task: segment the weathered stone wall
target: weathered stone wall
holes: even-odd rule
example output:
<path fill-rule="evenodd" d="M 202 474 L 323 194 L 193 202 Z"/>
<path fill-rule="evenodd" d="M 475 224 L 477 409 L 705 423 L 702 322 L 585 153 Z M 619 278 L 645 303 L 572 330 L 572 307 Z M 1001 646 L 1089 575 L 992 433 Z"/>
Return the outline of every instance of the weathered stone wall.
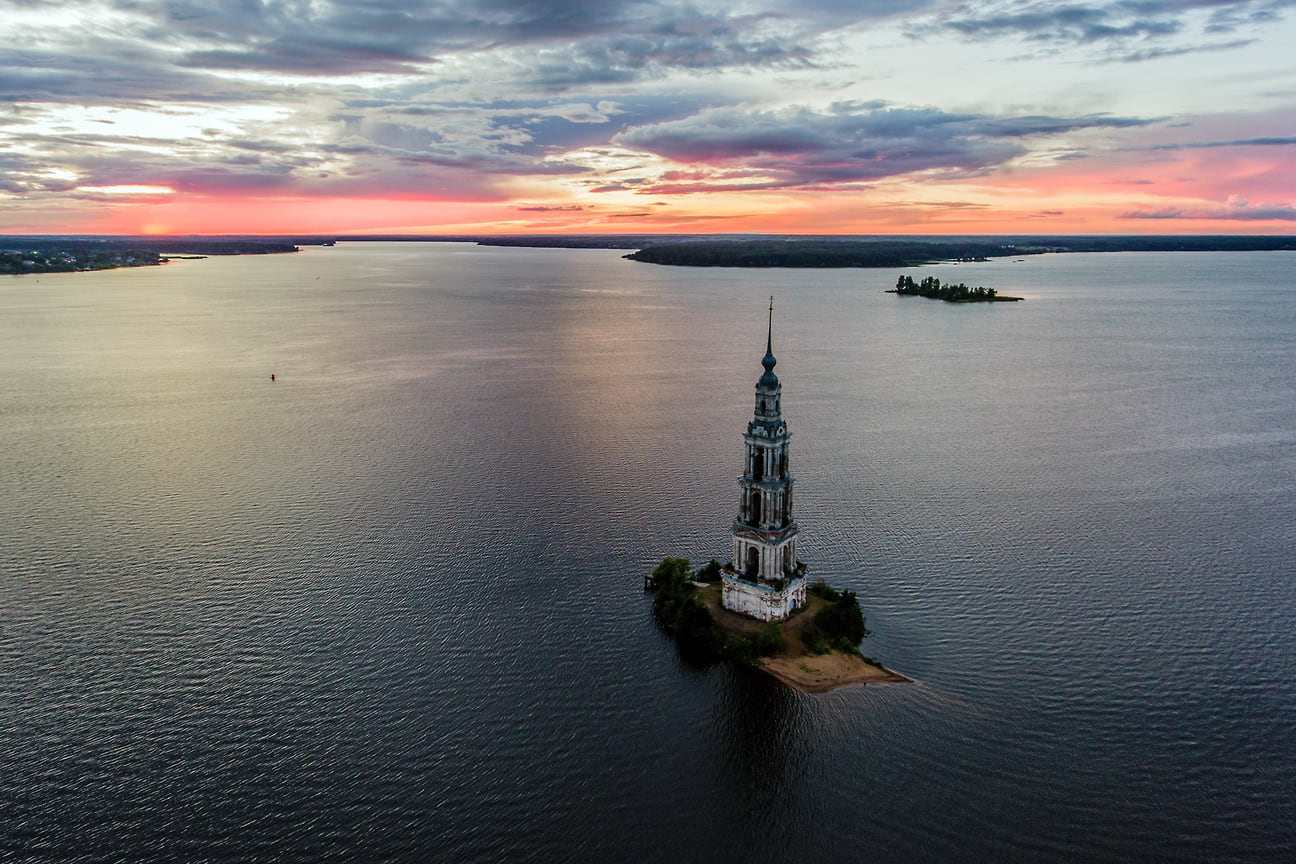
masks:
<path fill-rule="evenodd" d="M 765 621 L 785 619 L 792 611 L 806 604 L 806 584 L 804 578 L 796 579 L 783 590 L 779 591 L 725 575 L 723 579 L 722 604 L 724 608 Z"/>

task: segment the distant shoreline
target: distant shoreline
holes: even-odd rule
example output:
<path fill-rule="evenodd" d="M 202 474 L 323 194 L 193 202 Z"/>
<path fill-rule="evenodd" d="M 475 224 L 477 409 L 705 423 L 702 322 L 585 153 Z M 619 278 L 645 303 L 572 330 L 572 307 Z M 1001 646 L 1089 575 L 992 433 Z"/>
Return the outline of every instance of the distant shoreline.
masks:
<path fill-rule="evenodd" d="M 339 242 L 457 242 L 488 246 L 530 248 L 632 249 L 626 259 L 669 266 L 802 269 L 857 268 L 892 269 L 950 262 L 982 262 L 997 258 L 1087 252 L 1221 252 L 1296 251 L 1296 235 L 1046 235 L 962 236 L 794 235 L 573 234 L 501 235 L 477 234 L 433 235 L 390 234 L 382 235 L 339 234 L 335 235 L 199 235 L 182 237 L 61 235 L 0 235 L 0 274 L 64 272 L 162 264 L 166 259 L 196 256 L 272 254 L 300 251 L 301 246 L 331 246 Z"/>
<path fill-rule="evenodd" d="M 948 262 L 982 262 L 997 258 L 1056 253 L 1144 251 L 1296 251 L 1296 237 L 1085 237 L 885 239 L 782 239 L 689 241 L 648 247 L 623 257 L 640 262 L 678 266 L 773 268 L 901 268 Z"/>
<path fill-rule="evenodd" d="M 982 262 L 997 258 L 1087 252 L 1169 251 L 1174 252 L 1211 252 L 1296 251 L 1296 235 L 900 235 L 775 235 L 585 234 L 539 235 L 338 235 L 338 242 L 471 242 L 478 245 L 529 248 L 590 248 L 635 250 L 622 257 L 639 262 L 673 266 L 706 267 L 823 269 L 830 268 L 900 268 L 951 262 Z"/>
<path fill-rule="evenodd" d="M 0 236 L 0 275 L 22 275 L 52 273 L 89 272 L 136 267 L 158 266 L 172 259 L 195 259 L 225 255 L 276 254 L 300 251 L 298 244 L 276 239 L 219 237 L 201 238 L 5 236 Z"/>

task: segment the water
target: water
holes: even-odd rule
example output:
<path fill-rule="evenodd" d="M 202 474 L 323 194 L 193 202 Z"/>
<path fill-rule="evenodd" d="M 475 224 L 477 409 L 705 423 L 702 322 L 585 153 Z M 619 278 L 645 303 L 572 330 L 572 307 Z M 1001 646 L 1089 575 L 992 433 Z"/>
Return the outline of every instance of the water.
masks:
<path fill-rule="evenodd" d="M 1296 563 L 1296 259 L 1285 253 L 1071 255 L 924 270 L 1028 298 L 1021 304 L 965 307 L 884 294 L 896 272 L 695 270 L 635 265 L 611 251 L 356 244 L 286 256 L 181 261 L 159 268 L 0 281 L 0 859 L 17 861 L 546 860 L 1254 861 L 1296 856 Z M 803 696 L 749 670 L 684 666 L 653 624 L 640 576 L 664 555 L 725 556 L 769 295 L 777 294 L 774 345 L 793 442 L 801 552 L 814 574 L 858 592 L 873 632 L 863 648 L 919 683 Z"/>

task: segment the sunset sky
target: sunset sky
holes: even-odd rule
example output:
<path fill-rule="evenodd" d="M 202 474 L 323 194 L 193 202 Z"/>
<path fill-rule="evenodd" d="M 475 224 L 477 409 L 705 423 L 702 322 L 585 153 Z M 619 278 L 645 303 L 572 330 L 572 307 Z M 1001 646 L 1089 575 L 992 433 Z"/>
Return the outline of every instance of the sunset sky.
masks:
<path fill-rule="evenodd" d="M 634 0 L 293 0 L 0 0 L 4 60 L 0 74 L 0 233 L 524 233 L 583 232 L 968 233 L 1288 233 L 1296 225 L 1296 0 L 1123 0 L 1095 3 L 796 0 L 641 2 Z"/>

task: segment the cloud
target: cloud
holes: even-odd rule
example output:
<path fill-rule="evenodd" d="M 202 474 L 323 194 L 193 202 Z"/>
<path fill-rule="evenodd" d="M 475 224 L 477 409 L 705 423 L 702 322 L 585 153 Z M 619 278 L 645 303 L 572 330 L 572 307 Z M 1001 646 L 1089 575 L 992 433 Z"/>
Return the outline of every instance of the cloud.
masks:
<path fill-rule="evenodd" d="M 1163 36 L 1179 32 L 1183 26 L 1178 22 L 1145 15 L 1123 15 L 1116 5 L 1104 7 L 1061 6 L 1050 2 L 1029 5 L 1024 11 L 1010 11 L 978 17 L 950 18 L 941 24 L 942 28 L 972 38 L 1024 37 L 1030 40 L 1086 43 L 1116 38 Z"/>
<path fill-rule="evenodd" d="M 572 123 L 607 123 L 612 116 L 621 112 L 615 102 L 603 100 L 596 107 L 586 103 L 565 104 L 552 106 L 549 110 L 554 116 Z"/>
<path fill-rule="evenodd" d="M 504 199 L 496 178 L 505 176 L 583 173 L 584 166 L 555 163 L 510 153 L 472 134 L 454 141 L 433 130 L 393 123 L 360 121 L 344 126 L 333 140 L 310 143 L 210 135 L 200 138 L 155 139 L 129 135 L 9 133 L 9 151 L 0 162 L 0 190 L 35 200 L 85 187 L 166 186 L 182 196 L 251 196 L 268 195 L 415 198 L 444 198 L 467 201 Z"/>
<path fill-rule="evenodd" d="M 1152 150 L 1169 150 L 1202 149 L 1247 146 L 1289 146 L 1296 145 L 1296 136 L 1259 136 L 1248 138 L 1214 141 L 1178 143 L 1155 145 L 1144 149 Z"/>
<path fill-rule="evenodd" d="M 1187 220 L 1277 221 L 1296 221 L 1296 207 L 1285 203 L 1251 204 L 1244 198 L 1233 196 L 1221 207 L 1216 207 L 1140 209 L 1121 214 L 1122 219 Z"/>
<path fill-rule="evenodd" d="M 1200 44 L 1175 47 L 1166 47 L 1138 50 L 1120 54 L 1111 58 L 1120 62 L 1131 63 L 1136 63 L 1189 54 L 1211 52 L 1229 51 L 1249 46 L 1257 43 L 1259 39 L 1242 39 L 1225 42 Z"/>
<path fill-rule="evenodd" d="M 1106 59 L 1127 62 L 1140 62 L 1195 52 L 1232 50 L 1254 43 L 1255 39 L 1235 39 L 1223 42 L 1203 41 L 1204 37 L 1235 33 L 1242 28 L 1267 26 L 1281 19 L 1281 11 L 1296 5 L 1296 0 L 1117 0 L 1089 5 L 1040 1 L 1036 2 L 965 4 L 909 26 L 910 35 L 920 39 L 936 33 L 950 33 L 970 40 L 1019 39 L 1039 45 L 1063 45 L 1100 46 L 1110 52 Z M 1197 40 L 1184 44 L 1147 47 L 1151 43 L 1178 38 Z"/>
<path fill-rule="evenodd" d="M 930 171 L 976 173 L 1026 153 L 1024 138 L 1101 127 L 1125 127 L 1145 124 L 1141 119 L 1094 115 L 1071 118 L 1040 116 L 1000 117 L 967 113 L 948 113 L 932 108 L 885 108 L 876 103 L 843 103 L 825 112 L 802 107 L 778 112 L 724 108 L 704 111 L 687 118 L 632 128 L 614 137 L 613 143 L 650 152 L 677 162 L 706 168 L 689 174 L 664 175 L 667 182 L 644 191 L 678 194 L 691 191 L 744 190 L 838 185 Z"/>
<path fill-rule="evenodd" d="M 586 205 L 574 204 L 568 205 L 541 205 L 519 206 L 514 209 L 522 212 L 577 212 L 589 209 Z"/>
<path fill-rule="evenodd" d="M 13 0 L 0 23 L 0 186 L 9 213 L 54 212 L 61 198 L 87 194 L 84 189 L 166 186 L 180 205 L 205 196 L 264 198 L 343 196 L 413 200 L 504 201 L 531 212 L 587 206 L 593 219 L 609 205 L 571 203 L 601 192 L 673 195 L 718 191 L 830 192 L 857 202 L 890 178 L 957 183 L 1020 167 L 1018 177 L 1096 155 L 1093 141 L 1151 121 L 1046 106 L 1090 103 L 1125 86 L 1110 67 L 1081 92 L 1057 78 L 1062 62 L 1009 86 L 951 87 L 947 69 L 973 52 L 986 61 L 1002 55 L 951 43 L 999 39 L 1058 54 L 1080 44 L 1073 58 L 1142 61 L 1193 51 L 1231 50 L 1259 38 L 1264 49 L 1227 58 L 1273 57 L 1292 0 L 1106 0 L 1072 3 L 1014 0 L 582 0 Z M 1243 94 L 1230 111 L 1245 112 L 1258 82 L 1282 95 L 1282 78 L 1256 73 L 1172 81 L 1176 90 L 1209 101 L 1222 92 Z M 1277 121 L 1237 123 L 1194 135 L 1205 140 L 1160 149 L 1286 146 L 1296 138 L 1244 136 L 1289 130 Z M 1247 184 L 1222 169 L 1212 174 L 1221 190 L 1194 194 L 1211 201 L 1232 190 L 1274 196 L 1287 166 L 1265 168 L 1252 150 Z M 907 31 L 929 39 L 931 64 L 895 36 Z M 1121 92 L 1132 105 L 1165 85 L 1160 79 Z M 1005 98 L 1038 108 L 1009 111 L 981 107 Z M 930 196 L 955 199 L 983 195 L 949 187 Z M 911 104 L 942 107 L 900 107 L 878 97 L 901 94 Z M 1210 115 L 1209 106 L 1176 104 L 1195 118 Z M 1151 169 L 1125 167 L 1104 176 L 1138 176 Z M 780 194 L 750 210 L 794 200 Z M 1103 141 L 1123 154 L 1135 144 Z M 1053 201 L 1016 207 L 1029 214 Z M 857 99 L 828 104 L 837 92 Z M 1221 149 L 1216 164 L 1239 155 Z M 970 79 L 984 67 L 965 64 Z M 1091 158 L 1090 175 L 1106 169 Z"/>
<path fill-rule="evenodd" d="M 252 82 L 234 82 L 176 67 L 164 56 L 145 46 L 120 41 L 90 40 L 73 43 L 63 50 L 19 50 L 0 48 L 0 101 L 15 103 L 70 103 L 82 105 L 133 105 L 146 102 L 159 103 L 190 102 L 225 103 L 263 99 L 274 95 L 275 89 Z"/>
<path fill-rule="evenodd" d="M 654 7 L 625 0 L 602 0 L 596 3 L 565 2 L 561 0 L 477 0 L 471 3 L 446 0 L 390 0 L 378 4 L 367 0 L 249 4 L 236 0 L 174 0 L 144 4 L 151 18 L 210 47 L 187 53 L 184 63 L 201 67 L 275 70 L 288 73 L 317 73 L 325 69 L 335 74 L 402 71 L 412 64 L 432 62 L 440 55 L 559 40 L 572 40 L 646 25 L 644 12 Z"/>
<path fill-rule="evenodd" d="M 242 0 L 118 0 L 116 11 L 137 21 L 144 34 L 187 46 L 177 65 L 199 69 L 272 71 L 297 75 L 384 73 L 408 73 L 458 55 L 553 46 L 566 56 L 540 57 L 539 77 L 555 80 L 565 71 L 573 81 L 588 81 L 597 73 L 609 81 L 652 65 L 705 68 L 768 63 L 795 56 L 802 50 L 787 40 L 790 23 L 802 17 L 780 14 L 782 3 L 754 4 L 751 14 L 733 14 L 721 3 L 558 0 L 345 0 L 318 2 L 247 3 Z M 894 4 L 864 4 L 854 12 L 820 16 L 833 26 L 875 15 L 868 7 L 879 6 L 883 14 Z"/>

